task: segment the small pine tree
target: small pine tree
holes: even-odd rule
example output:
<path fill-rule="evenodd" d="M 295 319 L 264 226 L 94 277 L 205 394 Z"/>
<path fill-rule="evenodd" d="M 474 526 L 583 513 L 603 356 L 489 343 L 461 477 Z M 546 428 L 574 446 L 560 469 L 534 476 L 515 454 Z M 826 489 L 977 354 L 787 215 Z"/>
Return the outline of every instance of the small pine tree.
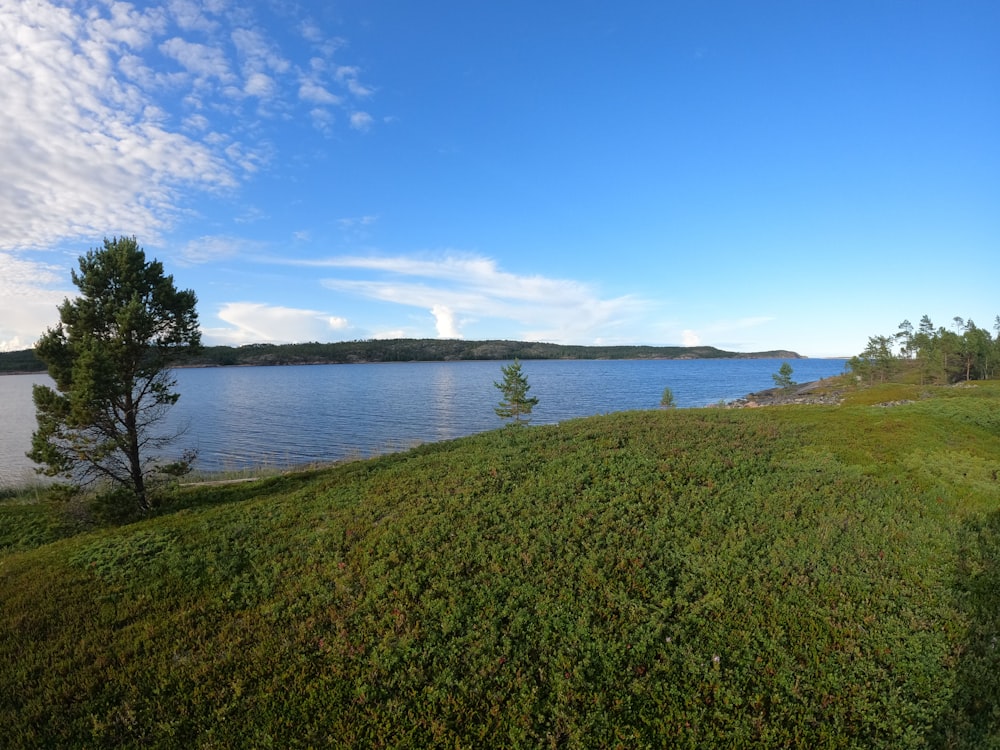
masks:
<path fill-rule="evenodd" d="M 526 376 L 522 373 L 520 361 L 516 358 L 512 364 L 501 368 L 504 377 L 502 382 L 494 382 L 495 387 L 500 390 L 503 397 L 495 412 L 502 419 L 513 419 L 512 424 L 517 425 L 530 420 L 529 416 L 533 408 L 538 402 L 538 398 L 526 395 L 530 389 Z"/>
<path fill-rule="evenodd" d="M 669 387 L 665 387 L 661 396 L 660 405 L 663 408 L 672 408 L 676 406 L 673 392 Z"/>
<path fill-rule="evenodd" d="M 791 365 L 787 362 L 783 362 L 777 373 L 772 375 L 772 377 L 777 387 L 787 390 L 798 384 L 791 378 L 793 371 Z"/>

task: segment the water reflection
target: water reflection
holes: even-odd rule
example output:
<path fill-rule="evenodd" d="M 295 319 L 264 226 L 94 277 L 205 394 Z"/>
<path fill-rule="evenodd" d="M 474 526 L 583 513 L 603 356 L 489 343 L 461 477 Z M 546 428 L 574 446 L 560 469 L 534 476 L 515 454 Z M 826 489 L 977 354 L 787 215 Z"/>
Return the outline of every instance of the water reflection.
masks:
<path fill-rule="evenodd" d="M 452 431 L 458 420 L 456 401 L 458 397 L 455 369 L 446 365 L 435 368 L 432 376 L 433 412 L 435 427 L 435 439 L 442 440 L 453 437 Z"/>

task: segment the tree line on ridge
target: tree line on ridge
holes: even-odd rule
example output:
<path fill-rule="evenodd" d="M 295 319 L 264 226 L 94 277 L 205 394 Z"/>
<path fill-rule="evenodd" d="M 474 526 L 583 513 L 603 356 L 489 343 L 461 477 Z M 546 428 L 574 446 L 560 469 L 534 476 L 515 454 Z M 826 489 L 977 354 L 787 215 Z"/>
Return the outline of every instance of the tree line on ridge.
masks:
<path fill-rule="evenodd" d="M 795 359 L 800 357 L 794 352 L 780 350 L 752 353 L 731 352 L 708 346 L 691 347 L 626 345 L 614 346 L 580 346 L 506 340 L 412 339 L 370 339 L 327 343 L 314 342 L 290 344 L 249 344 L 237 347 L 227 346 L 204 346 L 196 353 L 178 359 L 174 365 L 208 367 L 313 364 L 336 364 L 393 362 L 537 359 L 682 359 L 753 358 Z M 0 373 L 45 371 L 46 365 L 32 349 L 0 353 Z"/>
<path fill-rule="evenodd" d="M 924 315 L 915 328 L 909 320 L 904 320 L 895 334 L 870 336 L 865 350 L 849 360 L 848 366 L 854 374 L 870 383 L 886 381 L 903 371 L 915 372 L 922 384 L 943 384 L 974 380 L 985 380 L 995 377 L 1000 360 L 1000 314 L 996 317 L 993 328 L 997 335 L 992 336 L 988 330 L 979 327 L 970 319 L 954 316 L 951 329 L 941 326 L 936 328 L 928 315 Z"/>

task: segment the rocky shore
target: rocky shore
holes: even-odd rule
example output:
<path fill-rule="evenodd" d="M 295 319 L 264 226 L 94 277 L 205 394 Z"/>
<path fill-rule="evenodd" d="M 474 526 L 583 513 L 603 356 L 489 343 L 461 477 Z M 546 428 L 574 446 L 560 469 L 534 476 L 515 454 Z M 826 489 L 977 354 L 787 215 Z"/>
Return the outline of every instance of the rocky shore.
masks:
<path fill-rule="evenodd" d="M 803 384 L 797 384 L 789 388 L 774 388 L 756 392 L 727 403 L 726 408 L 752 408 L 791 404 L 812 404 L 835 405 L 841 402 L 842 391 L 834 387 L 834 379 L 824 379 Z"/>

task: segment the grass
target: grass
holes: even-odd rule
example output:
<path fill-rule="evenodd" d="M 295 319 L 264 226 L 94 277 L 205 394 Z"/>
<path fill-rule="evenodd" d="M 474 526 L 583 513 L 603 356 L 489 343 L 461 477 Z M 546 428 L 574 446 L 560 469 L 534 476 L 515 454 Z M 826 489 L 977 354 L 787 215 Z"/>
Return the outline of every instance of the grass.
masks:
<path fill-rule="evenodd" d="M 840 407 L 792 406 L 750 410 L 663 410 L 612 414 L 551 426 L 501 430 L 335 467 L 232 484 L 181 488 L 160 516 L 124 526 L 87 529 L 74 524 L 52 504 L 0 499 L 0 720 L 8 747 L 803 747 L 1000 747 L 1000 586 L 1000 382 L 970 388 L 884 387 L 861 391 Z"/>

